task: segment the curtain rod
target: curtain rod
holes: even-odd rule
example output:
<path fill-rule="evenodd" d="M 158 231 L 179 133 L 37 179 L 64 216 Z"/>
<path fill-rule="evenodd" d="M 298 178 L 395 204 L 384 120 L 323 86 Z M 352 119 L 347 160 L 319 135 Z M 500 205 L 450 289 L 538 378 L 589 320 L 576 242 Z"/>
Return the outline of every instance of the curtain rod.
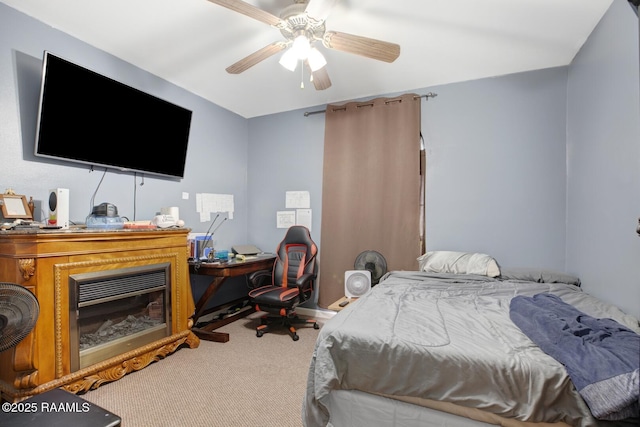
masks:
<path fill-rule="evenodd" d="M 424 95 L 416 96 L 415 95 L 414 99 L 423 98 L 427 99 L 431 97 L 432 98 L 436 97 L 437 93 L 430 92 Z M 310 115 L 325 113 L 327 111 L 325 110 L 316 110 L 318 111 L 305 112 L 303 116 L 307 117 Z"/>

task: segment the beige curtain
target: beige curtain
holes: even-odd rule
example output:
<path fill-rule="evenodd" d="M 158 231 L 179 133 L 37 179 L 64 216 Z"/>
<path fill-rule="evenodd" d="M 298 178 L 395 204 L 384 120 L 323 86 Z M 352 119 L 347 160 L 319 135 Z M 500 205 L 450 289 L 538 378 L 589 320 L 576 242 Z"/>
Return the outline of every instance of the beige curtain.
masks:
<path fill-rule="evenodd" d="M 415 94 L 406 94 L 396 98 L 381 98 L 363 103 L 350 103 L 341 106 L 329 105 L 326 110 L 322 207 L 321 252 L 319 278 L 319 307 L 326 307 L 344 296 L 344 272 L 354 268 L 354 262 L 358 254 L 366 250 L 376 250 L 385 257 L 389 270 L 417 270 L 416 258 L 421 254 L 423 243 L 421 234 L 422 202 L 421 154 L 420 143 L 420 97 Z"/>

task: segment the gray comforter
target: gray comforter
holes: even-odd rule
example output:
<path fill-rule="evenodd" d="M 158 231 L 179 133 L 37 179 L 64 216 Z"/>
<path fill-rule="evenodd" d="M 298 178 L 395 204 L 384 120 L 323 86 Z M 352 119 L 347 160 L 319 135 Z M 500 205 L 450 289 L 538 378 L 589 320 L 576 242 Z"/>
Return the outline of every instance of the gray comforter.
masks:
<path fill-rule="evenodd" d="M 509 318 L 509 303 L 515 295 L 534 295 L 542 292 L 551 293 L 593 317 L 610 317 L 639 333 L 638 320 L 585 293 L 578 287 L 562 283 L 542 283 L 514 280 L 506 281 L 471 275 L 449 275 L 415 272 L 392 272 L 367 294 L 338 314 L 323 326 L 317 341 L 310 367 L 303 411 L 303 422 L 306 427 L 326 426 L 331 414 L 324 403 L 331 390 L 343 389 L 445 401 L 494 413 L 504 417 L 536 422 L 564 422 L 577 426 L 599 425 L 572 383 L 563 366 L 536 346 Z"/>

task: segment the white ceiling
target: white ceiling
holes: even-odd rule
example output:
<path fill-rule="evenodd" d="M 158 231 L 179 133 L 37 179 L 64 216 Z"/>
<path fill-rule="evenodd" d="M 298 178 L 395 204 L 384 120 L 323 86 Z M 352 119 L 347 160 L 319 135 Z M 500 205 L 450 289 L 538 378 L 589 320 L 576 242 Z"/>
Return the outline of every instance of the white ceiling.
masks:
<path fill-rule="evenodd" d="M 611 0 L 338 0 L 326 21 L 327 30 L 340 31 L 396 43 L 401 46 L 400 58 L 390 64 L 317 46 L 327 59 L 332 86 L 325 91 L 316 91 L 305 74 L 305 88 L 300 90 L 301 68 L 292 73 L 278 64 L 279 53 L 238 75 L 228 74 L 224 68 L 274 41 L 284 40 L 278 29 L 205 0 L 111 0 L 102 2 L 82 0 L 0 0 L 4 3 L 51 26 L 167 80 L 246 118 L 384 94 L 396 93 L 450 83 L 569 64 L 611 4 Z M 294 0 L 244 0 L 252 5 L 277 16 Z"/>

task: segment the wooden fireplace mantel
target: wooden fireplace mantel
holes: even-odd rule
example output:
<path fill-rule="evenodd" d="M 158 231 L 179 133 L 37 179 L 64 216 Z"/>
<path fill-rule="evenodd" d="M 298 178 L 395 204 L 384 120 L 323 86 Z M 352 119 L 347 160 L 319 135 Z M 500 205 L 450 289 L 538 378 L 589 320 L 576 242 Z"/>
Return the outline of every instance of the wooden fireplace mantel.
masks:
<path fill-rule="evenodd" d="M 38 299 L 40 311 L 36 325 L 31 333 L 15 347 L 0 353 L 0 390 L 3 400 L 16 401 L 59 387 L 75 393 L 97 388 L 103 383 L 116 380 L 130 372 L 141 369 L 173 352 L 183 345 L 196 349 L 200 341 L 191 331 L 194 305 L 189 278 L 187 235 L 190 230 L 182 228 L 159 230 L 127 230 L 109 231 L 81 229 L 77 230 L 48 230 L 0 231 L 0 281 L 18 284 L 32 291 Z M 152 343 L 73 372 L 70 367 L 69 340 L 69 275 L 152 265 L 170 262 L 171 298 L 171 335 Z"/>

